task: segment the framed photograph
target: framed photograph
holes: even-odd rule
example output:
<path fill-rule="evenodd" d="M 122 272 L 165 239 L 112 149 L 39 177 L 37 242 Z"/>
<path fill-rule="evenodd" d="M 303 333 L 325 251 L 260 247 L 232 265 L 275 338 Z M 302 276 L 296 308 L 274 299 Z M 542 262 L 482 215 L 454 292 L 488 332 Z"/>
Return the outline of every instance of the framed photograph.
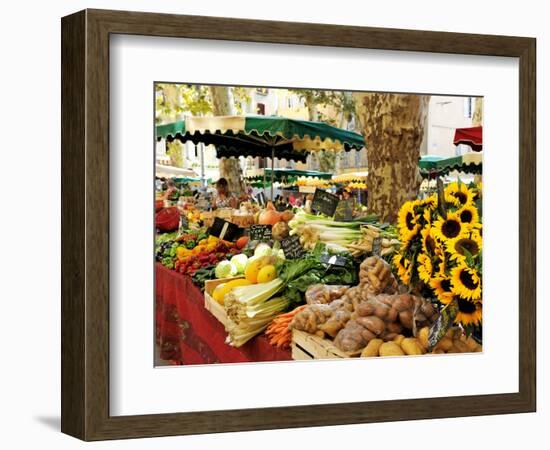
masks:
<path fill-rule="evenodd" d="M 62 20 L 62 431 L 84 441 L 527 412 L 536 410 L 536 65 L 536 40 L 528 38 L 85 9 Z"/>

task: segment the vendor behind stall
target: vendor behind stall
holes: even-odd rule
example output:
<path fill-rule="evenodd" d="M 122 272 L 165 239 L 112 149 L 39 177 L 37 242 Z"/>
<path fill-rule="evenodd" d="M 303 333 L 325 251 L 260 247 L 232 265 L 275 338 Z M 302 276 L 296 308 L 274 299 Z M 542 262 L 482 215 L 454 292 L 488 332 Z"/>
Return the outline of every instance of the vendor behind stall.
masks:
<path fill-rule="evenodd" d="M 214 208 L 236 208 L 238 204 L 238 200 L 236 196 L 229 191 L 228 183 L 225 178 L 221 178 L 215 183 L 216 189 L 216 195 L 211 203 Z"/>

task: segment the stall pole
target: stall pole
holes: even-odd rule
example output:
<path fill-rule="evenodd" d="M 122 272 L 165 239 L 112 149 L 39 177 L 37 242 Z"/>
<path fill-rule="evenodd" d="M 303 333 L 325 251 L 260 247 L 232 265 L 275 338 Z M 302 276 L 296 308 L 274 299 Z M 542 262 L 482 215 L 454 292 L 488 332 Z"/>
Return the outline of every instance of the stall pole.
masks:
<path fill-rule="evenodd" d="M 204 145 L 203 143 L 199 143 L 200 152 L 201 160 L 201 187 L 206 188 L 205 166 L 204 159 Z"/>
<path fill-rule="evenodd" d="M 271 201 L 273 201 L 274 189 L 274 164 L 275 152 L 275 148 L 273 145 L 271 149 L 272 150 L 271 155 Z"/>

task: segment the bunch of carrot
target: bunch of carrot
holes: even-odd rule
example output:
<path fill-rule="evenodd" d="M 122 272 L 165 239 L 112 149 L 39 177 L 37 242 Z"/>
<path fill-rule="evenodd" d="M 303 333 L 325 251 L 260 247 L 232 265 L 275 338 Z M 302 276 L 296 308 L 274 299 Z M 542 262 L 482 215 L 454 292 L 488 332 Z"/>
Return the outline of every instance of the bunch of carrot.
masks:
<path fill-rule="evenodd" d="M 278 348 L 285 349 L 290 347 L 292 337 L 292 333 L 289 327 L 290 323 L 295 315 L 307 305 L 302 305 L 289 312 L 276 316 L 267 328 L 265 333 L 268 338 L 270 343 Z"/>

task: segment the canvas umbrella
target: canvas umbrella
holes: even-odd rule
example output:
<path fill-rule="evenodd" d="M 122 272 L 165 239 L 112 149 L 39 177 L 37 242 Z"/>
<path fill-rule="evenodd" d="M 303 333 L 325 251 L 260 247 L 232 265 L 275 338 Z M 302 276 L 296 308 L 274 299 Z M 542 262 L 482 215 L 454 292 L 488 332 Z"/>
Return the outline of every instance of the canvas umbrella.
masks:
<path fill-rule="evenodd" d="M 254 170 L 247 173 L 246 179 L 252 181 L 257 181 L 266 176 L 266 175 L 275 181 L 282 182 L 291 183 L 302 177 L 309 178 L 329 179 L 333 176 L 331 173 L 309 170 L 290 169 L 282 168 L 276 169 L 264 168 L 266 169 Z"/>
<path fill-rule="evenodd" d="M 159 164 L 157 163 L 155 166 L 155 173 L 157 177 L 165 178 L 180 177 L 194 177 L 198 175 L 191 169 L 185 169 L 177 167 Z"/>
<path fill-rule="evenodd" d="M 445 175 L 455 170 L 466 173 L 479 174 L 482 170 L 482 162 L 483 156 L 482 152 L 472 152 L 462 155 L 448 158 L 435 155 L 423 155 L 419 162 L 419 167 L 421 175 L 426 178 L 432 178 Z"/>
<path fill-rule="evenodd" d="M 483 146 L 482 137 L 482 126 L 475 126 L 477 127 L 460 128 L 456 128 L 455 133 L 454 139 L 453 141 L 454 145 L 463 144 L 469 145 L 474 151 L 482 151 Z"/>
<path fill-rule="evenodd" d="M 309 153 L 316 151 L 342 151 L 359 150 L 365 146 L 363 137 L 359 134 L 334 127 L 326 123 L 292 119 L 276 116 L 216 116 L 212 117 L 189 117 L 182 121 L 156 126 L 156 139 L 164 138 L 169 141 L 177 139 L 183 142 L 190 141 L 196 144 L 201 142 L 207 145 L 215 145 L 217 158 L 228 157 L 248 156 L 257 157 L 269 157 L 272 161 L 272 177 L 274 158 L 305 162 Z M 271 188 L 271 197 L 273 197 L 273 178 Z"/>

